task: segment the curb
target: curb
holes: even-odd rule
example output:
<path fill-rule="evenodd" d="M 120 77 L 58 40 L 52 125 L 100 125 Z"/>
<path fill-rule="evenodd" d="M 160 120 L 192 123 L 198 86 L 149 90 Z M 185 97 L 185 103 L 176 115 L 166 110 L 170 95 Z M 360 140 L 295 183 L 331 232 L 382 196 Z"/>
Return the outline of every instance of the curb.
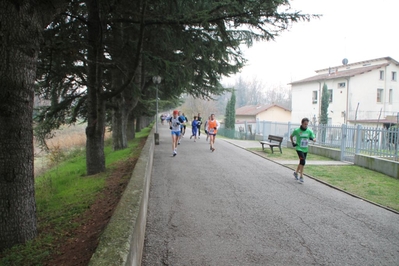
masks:
<path fill-rule="evenodd" d="M 341 189 L 324 181 L 321 180 L 307 174 L 304 174 L 305 176 L 325 185 L 339 191 L 361 200 L 369 203 L 389 211 L 399 215 L 399 211 L 397 211 L 388 207 L 384 206 L 372 201 L 368 200 L 350 192 Z M 245 150 L 263 158 L 279 165 L 292 170 L 293 169 L 289 167 L 276 161 L 270 159 L 261 155 L 254 151 L 249 150 L 244 147 L 229 141 L 225 139 L 225 141 L 235 146 Z"/>
<path fill-rule="evenodd" d="M 90 266 L 131 265 L 141 265 L 144 243 L 150 184 L 153 164 L 154 146 L 154 127 L 148 136 L 132 174 L 131 178 L 111 218 L 100 238 L 99 244 L 88 265 Z"/>

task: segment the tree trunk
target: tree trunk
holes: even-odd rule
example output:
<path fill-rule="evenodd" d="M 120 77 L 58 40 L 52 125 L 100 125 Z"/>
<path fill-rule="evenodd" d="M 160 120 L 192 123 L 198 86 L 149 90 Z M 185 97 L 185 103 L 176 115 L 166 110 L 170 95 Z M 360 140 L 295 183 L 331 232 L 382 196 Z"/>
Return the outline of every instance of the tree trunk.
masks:
<path fill-rule="evenodd" d="M 135 137 L 135 132 L 136 134 L 135 127 L 135 123 L 136 125 L 135 118 L 132 112 L 129 115 L 127 125 L 127 133 L 126 133 L 128 141 L 131 140 L 133 140 Z"/>
<path fill-rule="evenodd" d="M 88 110 L 88 124 L 86 130 L 86 158 L 87 174 L 91 175 L 106 171 L 105 170 L 104 140 L 105 120 L 105 103 L 102 98 L 101 91 L 102 90 L 101 81 L 102 72 L 100 63 L 103 55 L 102 50 L 102 35 L 99 8 L 97 0 L 87 0 L 88 14 L 88 78 L 88 96 L 87 100 Z"/>
<path fill-rule="evenodd" d="M 142 119 L 141 115 L 138 115 L 136 118 L 136 127 L 135 132 L 140 132 L 141 130 Z"/>
<path fill-rule="evenodd" d="M 37 233 L 36 206 L 35 199 L 33 161 L 34 163 L 32 118 L 33 108 L 34 84 L 36 72 L 36 65 L 42 28 L 39 13 L 31 6 L 19 6 L 11 1 L 0 1 L 0 138 L 0 251 L 19 243 L 23 243 L 35 237 Z"/>
<path fill-rule="evenodd" d="M 123 105 L 123 100 L 121 96 L 122 95 L 118 95 L 120 96 L 114 97 L 113 102 L 118 106 L 113 110 L 112 115 L 112 127 L 113 149 L 115 150 L 119 150 L 127 148 L 127 134 L 126 136 L 127 119 L 128 115 Z"/>
<path fill-rule="evenodd" d="M 134 97 L 135 91 L 134 93 L 135 88 L 140 88 L 136 84 L 140 82 L 140 76 L 136 75 L 134 81 L 129 85 L 118 95 L 112 98 L 114 108 L 112 114 L 112 124 L 113 150 L 120 150 L 128 147 L 127 129 L 129 114 L 138 102 L 138 98 Z M 122 62 L 121 67 L 113 69 L 113 76 L 112 81 L 114 90 L 118 90 L 126 81 L 126 75 L 127 71 L 134 59 L 135 52 L 134 47 L 131 46 L 133 36 L 137 36 L 132 31 L 132 27 L 123 27 L 123 23 L 118 26 L 115 26 L 114 31 L 114 43 L 115 47 L 120 47 L 120 49 L 115 51 L 113 56 L 117 62 Z M 120 70 L 125 68 L 125 74 Z"/>

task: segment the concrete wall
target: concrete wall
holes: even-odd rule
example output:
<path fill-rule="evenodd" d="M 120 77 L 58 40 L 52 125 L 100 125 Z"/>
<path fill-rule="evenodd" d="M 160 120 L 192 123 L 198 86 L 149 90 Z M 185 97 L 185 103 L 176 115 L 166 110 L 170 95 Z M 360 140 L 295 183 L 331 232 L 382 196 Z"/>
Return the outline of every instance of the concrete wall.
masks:
<path fill-rule="evenodd" d="M 88 265 L 95 266 L 126 265 L 141 265 L 142 256 L 144 241 L 148 201 L 153 161 L 154 147 L 154 128 L 150 133 L 132 174 L 131 178 L 111 219 L 105 230 L 100 238 L 99 244 Z"/>
<path fill-rule="evenodd" d="M 314 154 L 322 156 L 333 159 L 339 161 L 341 160 L 341 151 L 339 150 L 329 148 L 325 147 L 309 145 L 309 152 L 312 154 Z"/>
<path fill-rule="evenodd" d="M 309 153 L 322 156 L 333 159 L 334 160 L 340 161 L 341 159 L 341 154 L 340 150 L 333 149 L 325 147 L 310 145 L 309 146 Z M 288 148 L 294 148 L 292 145 L 290 140 L 288 140 L 286 144 Z"/>
<path fill-rule="evenodd" d="M 355 164 L 359 166 L 385 174 L 395 178 L 399 179 L 399 164 L 398 162 L 377 158 L 361 155 L 355 155 Z"/>

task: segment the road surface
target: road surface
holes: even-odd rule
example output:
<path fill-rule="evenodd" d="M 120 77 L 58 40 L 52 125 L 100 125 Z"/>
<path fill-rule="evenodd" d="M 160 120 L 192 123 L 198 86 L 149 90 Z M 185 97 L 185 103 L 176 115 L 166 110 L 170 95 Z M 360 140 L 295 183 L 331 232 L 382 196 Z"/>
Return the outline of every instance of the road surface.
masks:
<path fill-rule="evenodd" d="M 220 139 L 216 140 L 216 151 L 212 153 L 204 137 L 196 142 L 189 140 L 189 131 L 179 147 L 177 157 L 172 157 L 170 133 L 166 125 L 159 127 L 160 144 L 155 147 L 154 162 L 148 213 L 145 245 L 142 265 L 148 266 L 163 265 L 212 265 L 216 266 L 274 265 L 399 265 L 399 215 L 341 192 L 305 177 L 305 183 L 301 184 L 294 180 L 291 170 L 263 158 Z"/>

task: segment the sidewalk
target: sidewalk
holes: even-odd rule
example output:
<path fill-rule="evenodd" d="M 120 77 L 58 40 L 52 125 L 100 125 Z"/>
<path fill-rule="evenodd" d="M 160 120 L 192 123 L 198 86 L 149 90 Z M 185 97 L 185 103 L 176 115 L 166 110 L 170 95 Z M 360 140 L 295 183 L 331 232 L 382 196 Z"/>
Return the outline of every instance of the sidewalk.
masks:
<path fill-rule="evenodd" d="M 256 148 L 260 148 L 261 146 L 258 141 L 252 140 L 242 140 L 230 139 L 224 138 L 223 140 L 234 145 L 244 149 Z M 348 162 L 339 161 L 331 160 L 311 160 L 311 159 L 306 161 L 307 166 L 308 165 L 352 165 L 352 163 Z M 270 160 L 283 165 L 296 165 L 298 164 L 298 160 L 276 160 L 269 158 L 268 159 Z"/>

